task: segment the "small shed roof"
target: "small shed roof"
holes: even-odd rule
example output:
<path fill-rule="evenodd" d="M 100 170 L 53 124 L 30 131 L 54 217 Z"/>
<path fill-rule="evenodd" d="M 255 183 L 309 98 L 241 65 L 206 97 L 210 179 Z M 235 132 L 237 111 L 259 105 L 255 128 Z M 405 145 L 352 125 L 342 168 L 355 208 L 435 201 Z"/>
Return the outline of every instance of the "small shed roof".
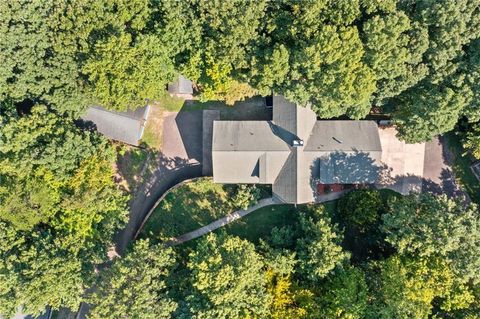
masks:
<path fill-rule="evenodd" d="M 171 94 L 193 94 L 193 84 L 191 80 L 186 79 L 183 75 L 179 75 L 178 79 L 174 82 L 168 85 L 168 92 Z"/>
<path fill-rule="evenodd" d="M 149 106 L 147 106 L 130 111 L 122 112 L 111 111 L 99 106 L 89 107 L 86 113 L 82 117 L 83 120 L 91 122 L 96 126 L 97 131 L 111 139 L 138 146 L 143 133 L 145 122 L 148 116 Z"/>

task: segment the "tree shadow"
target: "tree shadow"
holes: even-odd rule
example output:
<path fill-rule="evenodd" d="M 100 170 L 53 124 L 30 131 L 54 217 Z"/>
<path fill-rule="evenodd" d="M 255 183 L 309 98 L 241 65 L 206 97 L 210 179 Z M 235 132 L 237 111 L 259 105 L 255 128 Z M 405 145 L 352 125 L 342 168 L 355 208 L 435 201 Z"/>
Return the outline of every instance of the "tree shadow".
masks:
<path fill-rule="evenodd" d="M 336 151 L 318 157 L 313 160 L 310 169 L 310 184 L 314 200 L 319 201 L 322 195 L 317 192 L 317 184 L 346 184 L 367 185 L 374 184 L 378 179 L 382 172 L 386 169 L 385 165 L 382 165 L 367 152 L 355 150 L 351 152 Z"/>
<path fill-rule="evenodd" d="M 460 202 L 467 204 L 469 199 L 456 183 L 455 177 L 451 169 L 447 169 L 443 168 L 441 172 L 441 178 L 440 176 L 441 184 L 437 183 L 430 179 L 410 174 L 391 176 L 389 170 L 384 173 L 377 184 L 377 187 L 382 188 L 386 188 L 394 190 L 405 195 L 411 192 L 421 193 L 420 192 L 438 195 L 446 194 L 449 198 L 460 200 Z"/>

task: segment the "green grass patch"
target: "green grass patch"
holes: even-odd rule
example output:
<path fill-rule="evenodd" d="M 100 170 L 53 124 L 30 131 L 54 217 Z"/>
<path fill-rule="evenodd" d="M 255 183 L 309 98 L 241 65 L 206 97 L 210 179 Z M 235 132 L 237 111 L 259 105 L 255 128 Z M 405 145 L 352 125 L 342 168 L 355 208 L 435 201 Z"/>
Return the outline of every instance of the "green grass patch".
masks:
<path fill-rule="evenodd" d="M 460 139 L 454 132 L 450 132 L 445 135 L 448 145 L 449 149 L 453 154 L 454 156 L 452 168 L 457 179 L 462 188 L 467 192 L 472 200 L 473 201 L 480 204 L 480 182 L 476 178 L 470 168 L 471 162 L 470 158 L 466 155 Z"/>
<path fill-rule="evenodd" d="M 166 95 L 156 101 L 158 106 L 159 106 L 164 110 L 173 112 L 177 112 L 181 110 L 185 103 L 184 99 L 166 94 Z"/>
<path fill-rule="evenodd" d="M 209 179 L 200 179 L 183 185 L 169 193 L 152 214 L 148 220 L 142 232 L 142 236 L 162 240 L 189 232 L 206 225 L 230 213 L 235 210 L 233 203 L 229 199 L 229 194 L 227 189 L 224 185 L 214 183 Z"/>
<path fill-rule="evenodd" d="M 224 227 L 227 233 L 233 235 L 249 240 L 249 241 L 257 243 L 259 239 L 268 236 L 274 227 L 280 227 L 292 224 L 295 220 L 295 215 L 296 211 L 294 205 L 271 205 L 259 209 L 236 221 Z"/>

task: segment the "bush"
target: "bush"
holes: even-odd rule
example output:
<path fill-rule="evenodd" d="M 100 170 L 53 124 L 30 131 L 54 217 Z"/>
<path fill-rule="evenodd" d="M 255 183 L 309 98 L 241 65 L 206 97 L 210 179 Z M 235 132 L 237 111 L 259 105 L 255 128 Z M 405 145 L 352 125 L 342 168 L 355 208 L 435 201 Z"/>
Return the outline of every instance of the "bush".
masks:
<path fill-rule="evenodd" d="M 463 147 L 476 159 L 480 159 L 480 123 L 477 123 L 470 128 L 463 139 Z"/>
<path fill-rule="evenodd" d="M 382 204 L 382 200 L 378 191 L 374 190 L 363 189 L 361 190 L 357 190 L 347 193 L 344 197 L 339 200 L 338 207 L 339 212 L 344 219 L 345 224 L 355 226 L 364 229 L 372 225 L 378 220 L 379 214 Z"/>
<path fill-rule="evenodd" d="M 260 197 L 260 190 L 254 185 L 250 185 L 242 184 L 237 186 L 234 193 L 232 197 L 232 202 L 235 207 L 241 209 L 246 209 L 251 206 L 255 205 L 258 201 Z"/>

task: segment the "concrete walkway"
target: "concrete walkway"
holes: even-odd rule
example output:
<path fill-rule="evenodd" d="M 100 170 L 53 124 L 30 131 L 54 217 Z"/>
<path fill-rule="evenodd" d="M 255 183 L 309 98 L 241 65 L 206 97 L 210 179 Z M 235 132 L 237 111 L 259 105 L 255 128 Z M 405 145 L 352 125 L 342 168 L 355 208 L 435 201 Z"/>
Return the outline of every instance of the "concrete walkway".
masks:
<path fill-rule="evenodd" d="M 172 239 L 166 243 L 167 247 L 171 246 L 175 246 L 207 234 L 213 231 L 237 220 L 263 207 L 272 205 L 285 204 L 285 203 L 273 197 L 260 200 L 257 204 L 245 210 L 236 211 L 207 225 L 197 229 L 193 231 L 182 235 Z M 315 203 L 319 203 L 326 202 L 340 198 L 345 192 L 343 191 L 341 192 L 332 193 L 319 196 L 316 198 Z"/>
<path fill-rule="evenodd" d="M 264 199 L 260 200 L 257 204 L 252 206 L 245 210 L 236 211 L 207 225 L 197 229 L 193 231 L 172 239 L 165 244 L 168 246 L 175 246 L 181 244 L 185 242 L 202 236 L 224 226 L 249 214 L 254 211 L 259 209 L 263 207 L 278 204 L 282 204 L 282 202 L 271 197 Z"/>

